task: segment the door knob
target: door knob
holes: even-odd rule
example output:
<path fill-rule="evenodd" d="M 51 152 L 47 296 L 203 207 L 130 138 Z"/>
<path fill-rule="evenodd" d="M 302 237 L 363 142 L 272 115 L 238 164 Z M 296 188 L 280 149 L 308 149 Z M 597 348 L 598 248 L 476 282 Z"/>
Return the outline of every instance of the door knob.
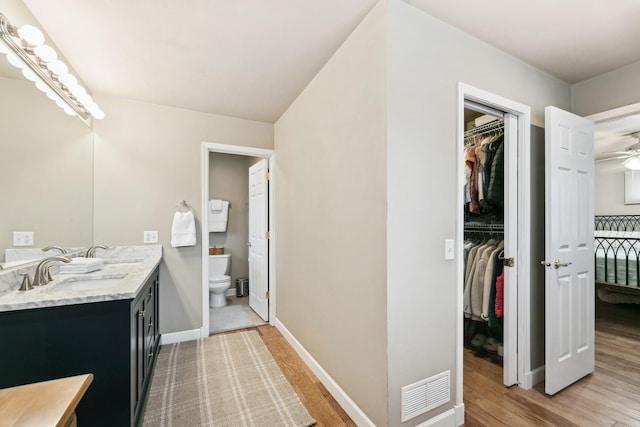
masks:
<path fill-rule="evenodd" d="M 561 267 L 567 267 L 572 264 L 571 262 L 565 263 L 561 263 L 560 261 L 556 259 L 553 264 L 555 269 L 559 269 Z"/>
<path fill-rule="evenodd" d="M 562 267 L 567 267 L 573 263 L 571 262 L 566 263 L 562 263 L 557 259 L 552 263 L 554 264 L 545 261 L 541 261 L 541 264 L 547 267 L 553 266 L 556 269 L 558 269 Z"/>

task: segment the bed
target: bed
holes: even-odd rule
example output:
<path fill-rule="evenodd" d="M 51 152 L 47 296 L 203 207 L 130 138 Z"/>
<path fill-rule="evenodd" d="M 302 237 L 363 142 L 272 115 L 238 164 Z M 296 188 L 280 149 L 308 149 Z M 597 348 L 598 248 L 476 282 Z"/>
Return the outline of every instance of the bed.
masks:
<path fill-rule="evenodd" d="M 595 217 L 595 240 L 594 244 L 595 260 L 595 280 L 597 287 L 598 297 L 605 302 L 622 303 L 640 303 L 640 215 L 604 215 Z"/>

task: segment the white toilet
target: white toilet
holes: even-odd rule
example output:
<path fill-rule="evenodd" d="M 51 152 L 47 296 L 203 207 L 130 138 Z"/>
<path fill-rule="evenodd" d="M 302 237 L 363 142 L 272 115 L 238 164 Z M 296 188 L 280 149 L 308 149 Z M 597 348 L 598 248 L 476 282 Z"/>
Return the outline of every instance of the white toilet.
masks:
<path fill-rule="evenodd" d="M 209 280 L 210 302 L 210 308 L 214 308 L 226 306 L 227 304 L 225 293 L 231 286 L 231 277 L 228 275 L 230 270 L 231 256 L 230 254 L 225 254 L 221 255 L 209 255 Z"/>

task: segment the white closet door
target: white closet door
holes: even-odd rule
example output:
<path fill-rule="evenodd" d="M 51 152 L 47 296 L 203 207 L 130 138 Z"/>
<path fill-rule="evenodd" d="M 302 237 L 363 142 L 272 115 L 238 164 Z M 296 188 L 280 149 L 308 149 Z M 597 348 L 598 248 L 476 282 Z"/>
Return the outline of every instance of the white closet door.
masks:
<path fill-rule="evenodd" d="M 594 242 L 594 124 L 590 121 L 554 107 L 545 107 L 545 177 L 546 181 L 545 226 L 545 359 L 545 391 L 549 394 L 554 394 L 590 373 L 594 370 Z"/>
<path fill-rule="evenodd" d="M 518 140 L 517 117 L 511 114 L 504 114 L 504 121 L 505 132 L 504 137 L 504 155 L 505 165 L 504 178 L 505 182 L 504 193 L 504 201 L 505 211 L 504 220 L 505 256 L 506 260 L 504 268 L 504 330 L 503 343 L 504 347 L 503 362 L 503 381 L 505 385 L 510 386 L 517 383 L 517 353 L 518 333 L 517 329 L 518 311 L 518 262 L 524 262 L 518 259 L 517 245 L 518 225 L 518 175 L 517 171 L 518 157 Z M 512 259 L 516 261 L 512 264 L 508 261 Z"/>

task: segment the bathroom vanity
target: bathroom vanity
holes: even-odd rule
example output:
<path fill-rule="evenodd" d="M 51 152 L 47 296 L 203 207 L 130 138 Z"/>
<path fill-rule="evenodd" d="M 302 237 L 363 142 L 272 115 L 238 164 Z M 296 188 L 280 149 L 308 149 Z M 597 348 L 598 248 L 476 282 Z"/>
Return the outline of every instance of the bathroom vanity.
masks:
<path fill-rule="evenodd" d="M 159 266 L 161 255 L 135 259 L 106 260 L 105 268 L 98 272 L 74 276 L 58 275 L 51 284 L 28 291 L 14 291 L 0 296 L 0 388 L 89 373 L 93 374 L 95 380 L 76 410 L 79 425 L 96 426 L 135 426 L 141 422 L 146 394 L 159 347 L 160 337 L 158 326 Z"/>

